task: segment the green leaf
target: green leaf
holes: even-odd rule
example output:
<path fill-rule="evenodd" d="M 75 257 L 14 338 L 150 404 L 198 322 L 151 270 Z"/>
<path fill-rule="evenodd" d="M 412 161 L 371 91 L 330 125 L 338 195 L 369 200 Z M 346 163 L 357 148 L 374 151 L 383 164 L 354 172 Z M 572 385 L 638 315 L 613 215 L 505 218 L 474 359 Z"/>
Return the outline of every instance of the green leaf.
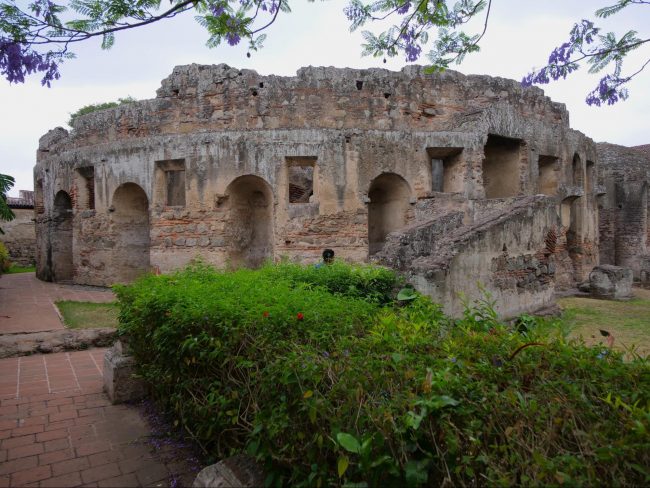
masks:
<path fill-rule="evenodd" d="M 428 470 L 429 460 L 424 460 L 414 461 L 412 460 L 407 463 L 404 468 L 405 472 L 405 476 L 407 484 L 411 486 L 425 484 L 428 479 Z"/>
<path fill-rule="evenodd" d="M 339 457 L 337 464 L 337 468 L 338 476 L 342 477 L 348 468 L 349 466 L 349 459 L 346 455 Z"/>
<path fill-rule="evenodd" d="M 337 440 L 340 445 L 345 449 L 350 452 L 358 454 L 361 448 L 359 441 L 353 436 L 350 434 L 341 432 L 337 434 Z"/>
<path fill-rule="evenodd" d="M 412 288 L 404 288 L 399 291 L 399 292 L 397 296 L 397 299 L 401 301 L 409 301 L 414 299 L 417 298 L 417 292 Z"/>

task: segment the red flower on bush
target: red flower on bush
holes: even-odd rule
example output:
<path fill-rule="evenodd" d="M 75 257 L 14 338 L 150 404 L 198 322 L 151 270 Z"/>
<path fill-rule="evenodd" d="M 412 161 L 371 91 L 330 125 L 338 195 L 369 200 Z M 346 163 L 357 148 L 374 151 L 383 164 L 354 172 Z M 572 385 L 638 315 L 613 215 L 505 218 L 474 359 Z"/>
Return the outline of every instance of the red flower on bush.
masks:
<path fill-rule="evenodd" d="M 270 317 L 269 316 L 269 312 L 268 311 L 264 311 L 263 313 L 263 317 L 266 318 Z"/>
<path fill-rule="evenodd" d="M 297 314 L 297 320 L 303 320 L 304 318 L 304 317 L 303 313 L 299 312 Z"/>

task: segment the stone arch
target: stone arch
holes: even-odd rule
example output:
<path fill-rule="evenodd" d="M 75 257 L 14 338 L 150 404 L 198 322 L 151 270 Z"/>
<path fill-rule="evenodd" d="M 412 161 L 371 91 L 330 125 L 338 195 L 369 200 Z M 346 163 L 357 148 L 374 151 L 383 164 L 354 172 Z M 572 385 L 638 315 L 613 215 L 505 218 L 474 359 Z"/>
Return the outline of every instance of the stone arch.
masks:
<path fill-rule="evenodd" d="M 394 173 L 382 173 L 371 182 L 368 193 L 369 200 L 368 211 L 368 230 L 369 254 L 372 255 L 381 250 L 388 234 L 402 228 L 406 225 L 411 193 L 410 187 L 404 178 Z"/>
<path fill-rule="evenodd" d="M 228 198 L 228 222 L 226 236 L 229 260 L 234 267 L 244 266 L 252 268 L 260 266 L 273 255 L 273 238 L 274 230 L 273 193 L 271 187 L 264 179 L 254 175 L 243 175 L 232 181 L 225 190 Z"/>
<path fill-rule="evenodd" d="M 584 198 L 573 196 L 564 199 L 561 203 L 561 221 L 562 225 L 565 229 L 567 251 L 574 267 L 574 279 L 580 280 L 583 261 L 583 251 L 582 247 L 583 237 L 583 227 L 581 206 Z"/>
<path fill-rule="evenodd" d="M 62 190 L 55 195 L 53 208 L 51 246 L 51 256 L 52 278 L 54 282 L 60 282 L 71 281 L 73 277 L 73 226 L 72 203 L 70 195 L 66 192 Z"/>
<path fill-rule="evenodd" d="M 112 261 L 114 282 L 123 283 L 131 282 L 150 269 L 149 201 L 145 192 L 139 185 L 132 183 L 126 183 L 119 186 L 113 194 L 112 205 L 111 227 L 114 238 L 113 256 Z"/>

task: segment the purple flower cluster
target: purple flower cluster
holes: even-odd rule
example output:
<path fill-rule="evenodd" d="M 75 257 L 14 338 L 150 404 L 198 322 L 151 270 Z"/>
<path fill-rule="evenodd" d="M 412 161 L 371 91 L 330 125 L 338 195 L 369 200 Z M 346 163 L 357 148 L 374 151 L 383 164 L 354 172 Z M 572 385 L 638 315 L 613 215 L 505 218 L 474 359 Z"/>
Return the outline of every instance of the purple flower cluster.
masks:
<path fill-rule="evenodd" d="M 570 36 L 570 42 L 573 44 L 590 44 L 594 42 L 596 36 L 600 30 L 589 20 L 583 19 L 579 24 L 575 24 L 571 31 Z"/>
<path fill-rule="evenodd" d="M 271 14 L 275 14 L 279 7 L 279 0 L 271 0 L 268 2 L 264 0 L 261 0 L 259 4 L 260 9 L 265 12 L 269 12 Z"/>
<path fill-rule="evenodd" d="M 420 56 L 422 49 L 421 45 L 417 41 L 417 36 L 416 32 L 415 27 L 410 27 L 400 34 L 400 38 L 403 44 L 403 48 L 406 55 L 407 62 L 414 62 L 418 60 Z"/>
<path fill-rule="evenodd" d="M 211 5 L 210 8 L 211 14 L 215 17 L 219 17 L 223 14 L 224 14 L 226 10 L 224 5 L 222 4 L 218 4 L 216 5 Z"/>
<path fill-rule="evenodd" d="M 629 78 L 624 78 L 614 75 L 607 75 L 601 79 L 598 85 L 593 91 L 589 93 L 586 99 L 586 103 L 591 106 L 596 106 L 600 107 L 603 103 L 607 103 L 607 105 L 612 105 L 621 100 L 624 100 L 628 98 L 628 93 L 627 89 L 621 87 L 631 79 Z"/>
<path fill-rule="evenodd" d="M 570 58 L 574 51 L 574 45 L 570 43 L 564 43 L 556 49 L 555 48 L 549 57 L 548 64 L 566 63 L 570 61 Z"/>
<path fill-rule="evenodd" d="M 407 13 L 410 9 L 411 7 L 411 3 L 410 1 L 406 1 L 404 4 L 397 9 L 397 13 L 401 15 L 403 15 Z"/>
<path fill-rule="evenodd" d="M 237 33 L 227 33 L 225 36 L 227 41 L 230 46 L 234 46 L 236 45 L 240 42 L 241 38 Z"/>
<path fill-rule="evenodd" d="M 239 27 L 239 22 L 235 17 L 231 17 L 226 20 L 226 25 L 231 31 L 225 34 L 226 40 L 230 46 L 234 46 L 238 44 L 241 40 L 241 35 L 237 32 Z"/>
<path fill-rule="evenodd" d="M 50 86 L 52 81 L 60 78 L 57 62 L 52 57 L 49 53 L 44 55 L 13 41 L 0 36 L 0 74 L 6 78 L 10 83 L 24 83 L 25 76 L 33 73 L 40 72 L 44 74 L 40 84 Z"/>
<path fill-rule="evenodd" d="M 579 23 L 574 25 L 571 31 L 569 40 L 553 50 L 548 59 L 548 65 L 538 71 L 534 71 L 525 76 L 521 81 L 522 85 L 526 87 L 536 84 L 548 84 L 552 80 L 564 79 L 571 73 L 578 69 L 578 64 L 571 60 L 576 51 L 582 52 L 584 45 L 593 43 L 599 31 L 591 21 L 584 19 Z"/>

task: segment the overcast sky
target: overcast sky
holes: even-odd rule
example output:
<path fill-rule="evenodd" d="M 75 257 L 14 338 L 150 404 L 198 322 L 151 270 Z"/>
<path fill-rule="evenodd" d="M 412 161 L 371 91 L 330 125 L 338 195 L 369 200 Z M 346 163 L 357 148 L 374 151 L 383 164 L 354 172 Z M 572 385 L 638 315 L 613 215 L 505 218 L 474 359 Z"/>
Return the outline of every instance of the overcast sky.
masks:
<path fill-rule="evenodd" d="M 4 79 L 0 80 L 0 172 L 14 176 L 18 182 L 9 195 L 17 195 L 19 189 L 33 189 L 32 173 L 39 137 L 52 128 L 66 125 L 70 113 L 87 104 L 115 100 L 129 95 L 139 99 L 153 98 L 161 80 L 169 75 L 175 65 L 195 63 L 208 64 L 226 63 L 231 66 L 256 70 L 262 74 L 294 75 L 301 66 L 329 66 L 358 68 L 379 67 L 398 70 L 406 65 L 403 57 L 391 58 L 386 65 L 379 59 L 361 57 L 361 36 L 359 32 L 351 33 L 342 10 L 348 0 L 329 0 L 312 3 L 301 0 L 291 0 L 292 13 L 281 17 L 267 32 L 265 47 L 250 58 L 246 58 L 246 46 L 205 48 L 207 34 L 194 20 L 191 14 L 154 25 L 118 34 L 115 45 L 110 51 L 101 51 L 96 40 L 74 47 L 78 58 L 66 62 L 61 69 L 62 78 L 49 89 L 40 86 L 39 79 L 33 78 L 23 85 L 10 85 Z M 494 0 L 487 33 L 481 43 L 481 51 L 468 57 L 462 65 L 453 68 L 467 74 L 487 74 L 520 80 L 532 67 L 544 65 L 550 51 L 565 40 L 573 23 L 583 18 L 594 18 L 593 12 L 599 7 L 615 3 L 615 0 Z M 610 107 L 588 107 L 584 102 L 586 94 L 597 84 L 598 78 L 583 69 L 568 80 L 542 87 L 554 101 L 565 103 L 570 111 L 571 126 L 597 141 L 605 141 L 630 146 L 650 143 L 650 67 L 631 83 L 629 100 Z M 632 27 L 642 36 L 647 37 L 650 24 L 650 6 L 633 6 L 605 21 L 597 21 L 606 29 L 621 34 Z M 628 70 L 638 69 L 649 53 L 647 48 L 629 57 Z M 475 23 L 477 32 L 483 26 Z"/>

